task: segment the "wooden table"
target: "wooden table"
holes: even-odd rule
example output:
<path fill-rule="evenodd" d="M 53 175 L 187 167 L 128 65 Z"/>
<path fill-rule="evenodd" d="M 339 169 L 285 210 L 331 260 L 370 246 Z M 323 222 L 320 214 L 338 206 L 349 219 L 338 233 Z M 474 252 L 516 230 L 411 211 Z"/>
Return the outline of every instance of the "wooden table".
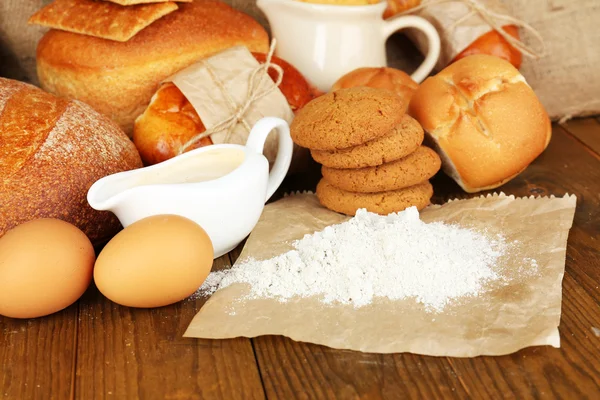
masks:
<path fill-rule="evenodd" d="M 437 398 L 600 398 L 600 148 L 600 120 L 589 118 L 569 122 L 566 126 L 555 126 L 549 148 L 520 176 L 500 189 L 518 196 L 574 193 L 578 198 L 575 219 L 569 238 L 563 289 L 563 312 L 560 328 L 562 347 L 558 349 L 547 347 L 528 348 L 512 355 L 466 359 L 429 357 L 410 354 L 380 355 L 336 350 L 316 345 L 295 342 L 283 337 L 260 337 L 255 339 L 213 340 L 183 339 L 182 335 L 195 313 L 202 307 L 204 300 L 186 301 L 167 307 L 151 310 L 131 309 L 112 304 L 92 287 L 78 303 L 54 315 L 34 320 L 14 320 L 0 317 L 0 399 L 213 399 L 270 399 Z M 434 180 L 437 203 L 455 197 L 468 197 L 449 179 L 440 174 Z M 285 181 L 286 190 L 312 188 L 318 177 L 317 172 Z M 238 251 L 215 260 L 220 267 L 234 263 Z"/>

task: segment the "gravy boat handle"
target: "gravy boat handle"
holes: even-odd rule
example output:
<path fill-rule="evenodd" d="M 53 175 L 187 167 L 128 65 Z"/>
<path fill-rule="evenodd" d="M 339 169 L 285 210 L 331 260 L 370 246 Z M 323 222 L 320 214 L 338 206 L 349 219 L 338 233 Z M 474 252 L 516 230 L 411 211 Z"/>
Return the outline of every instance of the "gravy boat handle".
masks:
<path fill-rule="evenodd" d="M 290 135 L 289 127 L 286 121 L 280 118 L 272 117 L 265 117 L 256 122 L 251 131 L 247 140 L 246 147 L 260 154 L 263 154 L 264 145 L 267 138 L 271 131 L 275 129 L 278 135 L 279 139 L 277 156 L 269 177 L 265 202 L 271 197 L 281 184 L 287 173 L 291 163 L 293 151 L 293 142 Z"/>

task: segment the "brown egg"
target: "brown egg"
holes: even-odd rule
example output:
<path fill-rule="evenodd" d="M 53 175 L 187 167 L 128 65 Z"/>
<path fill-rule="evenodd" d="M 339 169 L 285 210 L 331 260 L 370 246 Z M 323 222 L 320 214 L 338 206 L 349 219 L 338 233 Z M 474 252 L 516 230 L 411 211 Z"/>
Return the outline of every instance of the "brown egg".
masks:
<path fill-rule="evenodd" d="M 182 300 L 194 293 L 206 279 L 212 267 L 214 252 L 212 243 L 206 232 L 196 223 L 186 218 L 174 215 L 159 215 L 143 219 L 132 224 L 115 236 L 102 251 L 95 264 L 94 279 L 97 287 L 105 296 L 114 302 L 126 306 L 144 308 L 165 306 Z"/>
<path fill-rule="evenodd" d="M 16 318 L 33 318 L 48 315 L 64 309 L 78 300 L 90 284 L 95 257 L 94 249 L 90 241 L 82 231 L 69 223 L 56 219 L 38 219 L 17 226 L 0 238 L 0 315 Z"/>

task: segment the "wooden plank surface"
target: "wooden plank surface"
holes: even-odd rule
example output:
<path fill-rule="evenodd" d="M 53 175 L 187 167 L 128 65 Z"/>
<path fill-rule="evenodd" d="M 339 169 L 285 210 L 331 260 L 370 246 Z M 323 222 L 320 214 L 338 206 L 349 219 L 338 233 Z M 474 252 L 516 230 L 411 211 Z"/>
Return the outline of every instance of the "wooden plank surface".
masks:
<path fill-rule="evenodd" d="M 561 322 L 561 348 L 535 347 L 502 357 L 455 358 L 429 357 L 407 354 L 381 355 L 337 350 L 276 336 L 218 341 L 183 339 L 182 335 L 189 322 L 202 305 L 204 300 L 188 300 L 172 306 L 151 310 L 130 309 L 113 304 L 91 288 L 78 304 L 49 317 L 23 321 L 0 318 L 0 399 L 80 399 L 111 398 L 142 399 L 266 398 L 280 399 L 357 398 L 600 398 L 600 266 L 600 156 L 587 138 L 592 137 L 586 129 L 596 129 L 597 120 L 556 127 L 550 147 L 523 174 L 500 189 L 519 196 L 575 193 L 578 199 L 574 225 L 569 238 L 563 292 L 563 314 Z M 277 196 L 286 191 L 313 189 L 319 177 L 318 167 L 314 164 L 310 171 L 289 176 Z M 437 203 L 456 197 L 469 197 L 450 179 L 441 174 L 433 180 Z M 225 267 L 239 255 L 240 248 L 215 262 L 217 268 Z"/>
<path fill-rule="evenodd" d="M 594 118 L 587 118 L 583 119 L 578 119 L 570 120 L 561 127 L 578 139 L 589 148 L 597 154 L 600 154 L 600 121 Z"/>
<path fill-rule="evenodd" d="M 89 291 L 80 303 L 76 377 L 75 381 L 76 399 L 99 399 L 103 398 L 130 399 L 263 399 L 264 395 L 250 339 L 240 339 L 216 341 L 181 338 L 193 317 L 203 304 L 205 300 L 187 300 L 174 305 L 155 309 L 135 309 L 119 306 L 102 297 L 96 289 Z M 215 270 L 229 265 L 229 258 L 225 256 L 215 261 Z"/>
<path fill-rule="evenodd" d="M 60 312 L 43 318 L 28 320 L 11 319 L 0 316 L 0 399 L 68 399 L 71 395 L 75 362 L 75 352 L 77 329 L 77 316 L 78 306 L 76 304 Z"/>
<path fill-rule="evenodd" d="M 271 336 L 252 339 L 268 398 L 302 399 L 307 398 L 449 398 L 498 398 L 507 396 L 518 398 L 600 398 L 600 369 L 596 360 L 600 355 L 600 340 L 594 333 L 593 328 L 600 328 L 599 290 L 600 278 L 600 226 L 597 212 L 600 208 L 600 159 L 584 149 L 578 140 L 556 125 L 550 147 L 523 174 L 499 189 L 516 196 L 577 194 L 578 199 L 574 225 L 569 240 L 563 298 L 563 314 L 560 329 L 562 340 L 562 349 L 543 347 L 528 348 L 514 354 L 500 357 L 480 357 L 468 359 L 427 357 L 409 354 L 379 355 L 329 349 L 322 346 L 295 342 L 287 338 Z M 474 196 L 465 193 L 452 181 L 440 173 L 434 180 L 436 190 L 436 202 L 440 203 L 452 198 L 464 198 Z M 285 182 L 284 188 L 311 189 L 319 178 L 318 172 L 311 170 L 303 177 L 292 177 Z M 234 251 L 231 255 L 233 262 L 238 254 Z"/>

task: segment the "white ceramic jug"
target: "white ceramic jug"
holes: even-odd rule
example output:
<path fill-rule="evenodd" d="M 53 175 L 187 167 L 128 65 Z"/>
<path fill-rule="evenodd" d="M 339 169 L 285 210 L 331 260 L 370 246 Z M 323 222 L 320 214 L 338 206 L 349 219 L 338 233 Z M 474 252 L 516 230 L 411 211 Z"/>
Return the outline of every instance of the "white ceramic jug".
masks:
<path fill-rule="evenodd" d="M 422 18 L 414 16 L 399 16 L 384 21 L 382 17 L 387 5 L 386 1 L 371 5 L 357 6 L 330 5 L 306 3 L 295 0 L 257 0 L 257 5 L 267 16 L 273 35 L 277 41 L 276 55 L 291 63 L 314 85 L 322 91 L 328 91 L 336 80 L 346 73 L 361 67 L 386 67 L 385 42 L 390 35 L 399 30 L 406 28 L 415 28 L 424 32 L 429 42 L 428 53 L 420 67 L 412 74 L 412 78 L 419 83 L 427 77 L 434 67 L 440 55 L 440 40 L 436 30 L 429 22 Z"/>
<path fill-rule="evenodd" d="M 293 145 L 287 123 L 279 118 L 267 117 L 258 121 L 252 129 L 245 146 L 233 144 L 219 144 L 199 148 L 152 166 L 110 175 L 95 182 L 88 191 L 87 201 L 95 210 L 111 210 L 125 227 L 147 216 L 163 214 L 175 214 L 191 219 L 204 228 L 212 241 L 216 258 L 234 249 L 252 230 L 258 221 L 266 202 L 280 185 L 287 173 L 292 157 Z M 270 173 L 268 161 L 262 153 L 265 140 L 273 128 L 278 132 L 279 142 L 277 158 Z"/>

